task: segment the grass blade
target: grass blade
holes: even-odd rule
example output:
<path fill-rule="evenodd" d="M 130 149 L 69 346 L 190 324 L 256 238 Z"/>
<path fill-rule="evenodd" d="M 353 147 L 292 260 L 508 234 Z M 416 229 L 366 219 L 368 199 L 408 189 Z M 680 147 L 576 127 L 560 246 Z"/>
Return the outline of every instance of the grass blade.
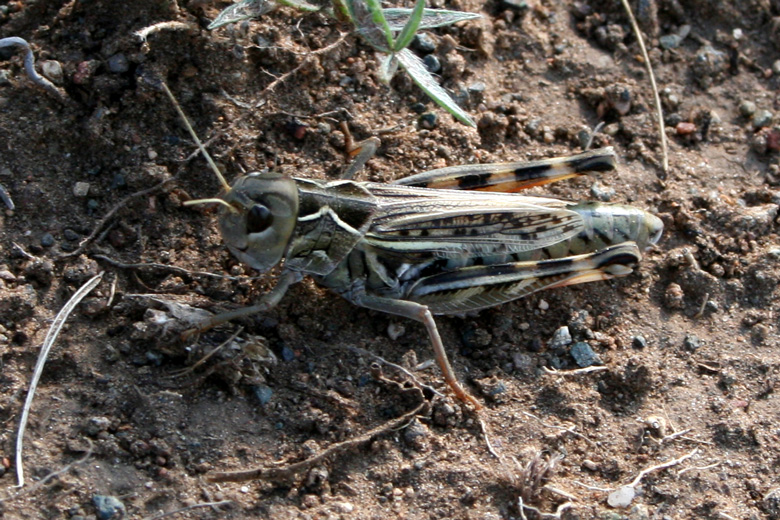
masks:
<path fill-rule="evenodd" d="M 393 49 L 396 53 L 397 52 L 407 47 L 412 41 L 420 25 L 424 10 L 425 0 L 418 0 L 412 13 L 409 19 L 396 39 Z"/>
<path fill-rule="evenodd" d="M 374 20 L 374 16 L 366 2 L 363 0 L 347 0 L 347 5 L 350 17 L 355 26 L 357 31 L 367 42 L 372 47 L 376 50 L 382 52 L 390 53 L 392 48 L 393 43 L 392 34 L 388 27 L 386 31 Z"/>
<path fill-rule="evenodd" d="M 395 55 L 399 63 L 409 74 L 415 83 L 434 101 L 457 119 L 468 126 L 475 127 L 476 125 L 472 118 L 462 109 L 461 109 L 443 88 L 436 81 L 427 69 L 421 59 L 413 53 L 407 49 L 403 49 Z"/>
<path fill-rule="evenodd" d="M 309 3 L 303 0 L 276 0 L 279 4 L 295 8 L 305 12 L 315 12 L 320 11 L 321 7 Z"/>
<path fill-rule="evenodd" d="M 278 4 L 273 0 L 242 0 L 223 10 L 211 24 L 206 29 L 213 30 L 223 26 L 245 20 L 259 17 L 277 8 Z"/>
<path fill-rule="evenodd" d="M 394 40 L 392 32 L 384 16 L 380 0 L 365 0 L 365 6 L 366 6 L 373 22 L 385 36 L 386 42 L 389 49 L 394 49 Z M 363 2 L 364 0 L 356 0 L 359 2 Z"/>
<path fill-rule="evenodd" d="M 421 21 L 418 30 L 435 28 L 453 24 L 463 21 L 480 18 L 481 14 L 467 12 L 435 9 L 424 9 Z M 387 8 L 382 11 L 388 24 L 392 31 L 399 31 L 403 29 L 408 22 L 414 10 L 406 8 Z"/>
<path fill-rule="evenodd" d="M 379 80 L 384 83 L 388 84 L 396 72 L 398 67 L 398 61 L 396 58 L 395 54 L 388 54 L 383 56 L 379 65 L 378 76 Z"/>

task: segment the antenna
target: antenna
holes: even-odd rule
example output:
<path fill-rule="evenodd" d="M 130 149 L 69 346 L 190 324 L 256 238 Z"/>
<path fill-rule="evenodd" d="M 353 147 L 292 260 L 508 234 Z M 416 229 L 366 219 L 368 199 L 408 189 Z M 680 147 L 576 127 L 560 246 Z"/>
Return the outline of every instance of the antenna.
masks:
<path fill-rule="evenodd" d="M 201 142 L 181 108 L 179 104 L 169 89 L 165 81 L 162 81 L 162 85 L 163 89 L 169 98 L 191 136 L 197 144 L 200 151 L 216 175 L 223 188 L 226 192 L 230 190 L 230 186 Z M 197 203 L 206 201 L 192 201 L 190 203 Z M 216 202 L 212 199 L 208 199 L 208 202 Z"/>

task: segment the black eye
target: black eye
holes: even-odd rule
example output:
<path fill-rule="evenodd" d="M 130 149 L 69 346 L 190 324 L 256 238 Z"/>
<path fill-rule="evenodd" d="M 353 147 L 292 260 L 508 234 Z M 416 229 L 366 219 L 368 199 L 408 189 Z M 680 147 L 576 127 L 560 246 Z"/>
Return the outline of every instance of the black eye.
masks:
<path fill-rule="evenodd" d="M 273 216 L 269 209 L 265 206 L 260 204 L 255 204 L 250 210 L 247 216 L 246 229 L 247 234 L 259 233 L 266 230 L 273 222 Z"/>

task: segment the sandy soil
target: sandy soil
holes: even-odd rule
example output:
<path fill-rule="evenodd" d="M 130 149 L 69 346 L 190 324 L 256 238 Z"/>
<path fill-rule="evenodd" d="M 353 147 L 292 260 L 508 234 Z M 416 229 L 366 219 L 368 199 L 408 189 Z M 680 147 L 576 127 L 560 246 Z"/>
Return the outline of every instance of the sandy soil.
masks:
<path fill-rule="evenodd" d="M 179 513 L 175 518 L 522 518 L 518 499 L 549 514 L 568 501 L 563 518 L 780 519 L 780 440 L 778 323 L 780 130 L 771 120 L 780 109 L 780 5 L 777 1 L 647 0 L 636 6 L 661 91 L 670 149 L 668 173 L 662 173 L 651 91 L 638 46 L 618 2 L 529 1 L 526 9 L 497 1 L 439 0 L 437 6 L 480 12 L 483 19 L 432 32 L 443 83 L 480 124 L 468 129 L 433 105 L 400 73 L 388 88 L 375 79 L 377 56 L 354 37 L 309 62 L 271 91 L 267 86 L 346 30 L 323 16 L 279 9 L 259 21 L 210 32 L 204 30 L 226 1 L 0 1 L 0 37 L 21 36 L 32 44 L 39 64 L 65 92 L 64 101 L 38 89 L 25 77 L 21 56 L 0 49 L 0 182 L 17 206 L 0 212 L 0 445 L 3 518 L 96 518 L 95 495 L 121 500 L 128 518 L 144 518 L 210 501 L 230 503 Z M 433 357 L 423 327 L 352 306 L 307 280 L 292 289 L 276 310 L 245 321 L 237 339 L 197 366 L 197 361 L 240 329 L 234 323 L 184 345 L 163 335 L 158 322 L 173 301 L 214 311 L 249 303 L 273 285 L 273 276 L 256 280 L 224 250 L 212 213 L 180 206 L 183 199 L 214 196 L 220 188 L 157 85 L 164 77 L 228 178 L 269 167 L 304 177 L 335 178 L 345 165 L 344 140 L 337 123 L 347 119 L 357 139 L 379 134 L 383 144 L 361 178 L 380 182 L 445 165 L 551 157 L 580 151 L 589 129 L 606 122 L 594 145 L 614 145 L 622 162 L 618 175 L 562 183 L 538 192 L 574 200 L 598 198 L 635 205 L 658 214 L 666 224 L 665 237 L 634 274 L 621 280 L 547 292 L 464 319 L 437 319 L 460 379 L 486 406 L 478 415 L 450 397 L 425 393 L 426 405 L 411 424 L 354 444 L 301 472 L 242 483 L 211 483 L 213 473 L 299 462 L 403 416 L 420 404 L 419 394 L 401 373 L 349 348 L 361 347 L 389 361 L 412 367 Z M 19 415 L 40 346 L 55 315 L 78 287 L 102 270 L 104 280 L 69 319 L 45 367 L 28 426 L 24 453 L 27 487 L 17 493 L 13 452 Z M 570 346 L 552 340 L 563 326 L 597 353 L 606 371 L 552 376 L 542 368 L 576 369 Z M 607 496 L 649 468 L 688 456 L 679 465 L 644 475 L 626 507 L 610 507 Z M 65 259 L 121 200 L 168 179 L 163 189 L 127 200 L 82 253 Z M 192 29 L 155 33 L 144 48 L 131 33 L 163 21 L 186 22 Z M 446 392 L 436 366 L 414 373 L 421 381 Z M 434 128 L 424 128 L 418 110 L 437 114 Z M 192 271 L 232 275 L 233 279 L 209 277 Z"/>

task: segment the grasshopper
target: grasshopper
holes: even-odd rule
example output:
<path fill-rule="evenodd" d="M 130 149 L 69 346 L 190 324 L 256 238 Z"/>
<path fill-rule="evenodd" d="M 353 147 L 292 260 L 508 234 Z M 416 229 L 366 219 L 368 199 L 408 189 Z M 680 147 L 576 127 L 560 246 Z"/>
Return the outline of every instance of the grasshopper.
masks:
<path fill-rule="evenodd" d="M 480 404 L 461 387 L 451 367 L 433 316 L 437 314 L 464 314 L 518 299 L 538 291 L 628 275 L 641 259 L 641 251 L 658 242 L 664 228 L 660 219 L 644 210 L 624 205 L 566 201 L 552 198 L 523 196 L 511 192 L 568 178 L 616 169 L 616 157 L 612 148 L 602 148 L 571 156 L 524 163 L 463 165 L 429 171 L 386 184 L 343 179 L 330 181 L 290 177 L 271 172 L 249 173 L 229 185 L 215 166 L 214 170 L 224 190 L 218 198 L 190 201 L 186 204 L 213 202 L 219 203 L 219 230 L 230 252 L 242 262 L 262 273 L 281 264 L 278 284 L 255 305 L 218 315 L 201 324 L 202 331 L 232 319 L 266 311 L 278 303 L 291 285 L 308 276 L 358 306 L 423 322 L 445 379 L 457 397 L 480 408 Z M 378 140 L 368 140 L 355 163 L 363 164 L 376 147 Z"/>

